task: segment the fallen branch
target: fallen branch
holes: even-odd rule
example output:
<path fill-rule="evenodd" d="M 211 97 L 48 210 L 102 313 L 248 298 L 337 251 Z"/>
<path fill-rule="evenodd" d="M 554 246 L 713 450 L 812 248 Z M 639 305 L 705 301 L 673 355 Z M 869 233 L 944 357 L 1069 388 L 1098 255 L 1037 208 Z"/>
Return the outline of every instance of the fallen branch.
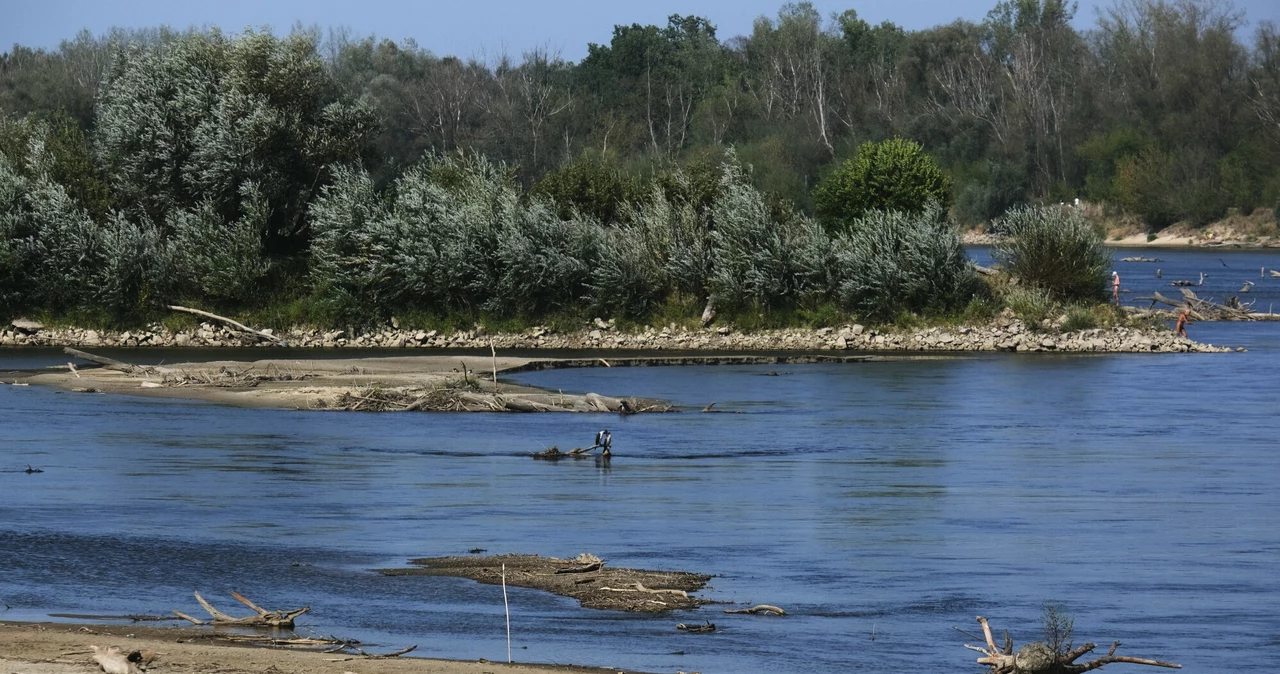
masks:
<path fill-rule="evenodd" d="M 168 305 L 168 309 L 175 311 L 187 313 L 218 321 L 229 325 L 241 331 L 259 338 L 268 341 L 284 346 L 287 344 L 284 341 L 269 333 L 256 330 L 236 321 L 235 320 L 200 310 L 176 305 Z"/>
<path fill-rule="evenodd" d="M 234 597 L 255 611 L 256 615 L 238 618 L 221 612 L 209 604 L 197 591 L 193 594 L 200 605 L 209 613 L 212 618 L 211 625 L 227 625 L 261 627 L 293 627 L 295 618 L 309 611 L 311 607 L 306 607 L 291 611 L 266 611 L 238 593 L 232 593 Z M 175 615 L 198 624 L 206 624 L 187 615 L 174 611 Z"/>
<path fill-rule="evenodd" d="M 1181 669 L 1181 665 L 1149 659 L 1113 655 L 1121 643 L 1115 641 L 1107 655 L 1080 664 L 1074 661 L 1095 649 L 1096 644 L 1090 643 L 1069 651 L 1058 652 L 1043 642 L 1030 642 L 1014 653 L 1012 641 L 1007 634 L 1003 648 L 996 646 L 988 621 L 980 616 L 976 619 L 982 626 L 986 648 L 964 644 L 965 648 L 984 654 L 975 662 L 988 666 L 991 674 L 1075 674 L 1091 671 L 1113 663 L 1126 663 L 1177 669 Z"/>
<path fill-rule="evenodd" d="M 781 608 L 776 606 L 760 604 L 749 608 L 741 609 L 728 609 L 724 610 L 724 614 L 753 614 L 768 613 L 780 616 L 785 616 L 786 612 Z"/>
<path fill-rule="evenodd" d="M 587 573 L 601 569 L 604 563 L 603 561 L 593 563 L 582 566 L 563 568 L 558 569 L 554 572 L 557 574 L 582 573 Z"/>
<path fill-rule="evenodd" d="M 146 368 L 110 358 L 93 354 L 70 347 L 64 347 L 64 353 L 80 359 L 95 363 L 107 369 L 123 372 L 131 374 L 146 370 Z"/>
<path fill-rule="evenodd" d="M 602 587 L 598 589 L 602 591 L 619 592 L 640 592 L 652 594 L 669 594 L 678 596 L 688 598 L 687 592 L 683 590 L 673 589 L 652 589 L 645 587 L 642 583 L 636 582 L 625 588 L 618 588 Z"/>

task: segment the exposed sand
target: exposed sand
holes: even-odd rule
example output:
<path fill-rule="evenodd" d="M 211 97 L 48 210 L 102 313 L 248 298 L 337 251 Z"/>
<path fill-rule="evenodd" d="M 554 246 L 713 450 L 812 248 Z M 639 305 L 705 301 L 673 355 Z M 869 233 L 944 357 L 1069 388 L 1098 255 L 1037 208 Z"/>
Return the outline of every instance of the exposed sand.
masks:
<path fill-rule="evenodd" d="M 709 601 L 688 594 L 702 589 L 710 579 L 709 575 L 672 571 L 658 571 L 613 567 L 598 559 L 563 559 L 526 555 L 498 555 L 494 556 L 461 556 L 415 559 L 410 561 L 411 567 L 379 570 L 383 575 L 430 575 L 464 577 L 488 584 L 505 584 L 537 589 L 576 599 L 586 608 L 648 613 L 697 608 Z"/>
<path fill-rule="evenodd" d="M 661 401 L 630 399 L 625 401 L 593 395 L 554 394 L 538 389 L 493 381 L 494 375 L 529 368 L 531 359 L 440 356 L 401 357 L 300 360 L 219 361 L 147 367 L 126 371 L 82 364 L 74 371 L 67 369 L 36 373 L 19 373 L 15 382 L 51 386 L 83 394 L 111 393 L 163 398 L 193 399 L 240 407 L 292 409 L 378 411 L 408 410 L 610 412 L 622 407 L 627 411 L 666 411 Z"/>
<path fill-rule="evenodd" d="M 437 411 L 591 412 L 659 412 L 671 409 L 664 401 L 636 398 L 616 399 L 595 394 L 575 395 L 493 381 L 494 375 L 556 368 L 728 364 L 774 364 L 808 362 L 862 362 L 886 359 L 880 356 L 699 356 L 611 359 L 598 358 L 562 359 L 431 355 L 418 356 L 304 360 L 216 361 L 139 368 L 132 372 L 82 365 L 75 370 L 17 373 L 14 382 L 49 386 L 83 394 L 123 394 L 149 397 L 203 400 L 225 405 L 259 408 L 372 411 L 420 410 Z"/>
<path fill-rule="evenodd" d="M 91 645 L 118 646 L 126 652 L 137 650 L 154 650 L 159 654 L 146 671 L 161 674 L 262 674 L 446 674 L 595 674 L 630 671 L 613 668 L 591 668 L 559 665 L 511 664 L 482 661 L 455 661 L 406 656 L 384 659 L 273 648 L 249 647 L 218 641 L 215 631 L 180 628 L 160 628 L 137 625 L 107 626 L 52 623 L 22 623 L 0 622 L 0 672 L 7 674 L 88 674 L 102 671 L 92 659 Z"/>

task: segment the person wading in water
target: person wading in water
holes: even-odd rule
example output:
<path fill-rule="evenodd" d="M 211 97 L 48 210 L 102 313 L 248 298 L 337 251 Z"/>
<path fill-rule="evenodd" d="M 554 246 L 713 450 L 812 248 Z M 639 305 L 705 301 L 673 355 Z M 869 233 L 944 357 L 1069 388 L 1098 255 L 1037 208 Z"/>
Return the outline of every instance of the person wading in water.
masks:
<path fill-rule="evenodd" d="M 1113 271 L 1112 280 L 1113 296 L 1113 300 L 1118 306 L 1119 304 L 1120 278 L 1117 271 Z"/>
<path fill-rule="evenodd" d="M 1186 326 L 1190 321 L 1190 308 L 1184 308 L 1179 314 L 1178 316 L 1175 330 L 1177 335 L 1187 339 Z"/>

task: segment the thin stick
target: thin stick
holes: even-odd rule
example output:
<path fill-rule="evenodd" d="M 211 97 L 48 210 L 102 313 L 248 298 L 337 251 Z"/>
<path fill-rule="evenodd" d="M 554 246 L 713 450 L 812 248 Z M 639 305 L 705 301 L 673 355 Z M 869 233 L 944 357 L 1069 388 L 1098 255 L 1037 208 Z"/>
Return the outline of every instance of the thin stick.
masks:
<path fill-rule="evenodd" d="M 490 340 L 489 344 L 491 351 L 492 364 L 493 374 L 493 380 L 496 385 L 497 382 L 496 357 L 496 351 L 493 344 L 492 340 Z"/>
<path fill-rule="evenodd" d="M 502 566 L 502 580 L 504 600 L 504 607 L 506 615 L 507 634 L 508 660 L 509 664 L 512 663 L 511 646 L 511 638 L 510 619 L 509 606 L 505 578 L 505 562 Z"/>

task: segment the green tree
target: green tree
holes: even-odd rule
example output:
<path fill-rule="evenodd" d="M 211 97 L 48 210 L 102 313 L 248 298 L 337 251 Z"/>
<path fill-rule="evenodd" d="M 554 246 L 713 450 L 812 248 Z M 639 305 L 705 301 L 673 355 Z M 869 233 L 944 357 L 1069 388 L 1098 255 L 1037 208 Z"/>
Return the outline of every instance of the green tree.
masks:
<path fill-rule="evenodd" d="M 918 143 L 900 138 L 894 138 L 879 143 L 867 142 L 860 146 L 855 157 L 848 160 L 823 180 L 814 191 L 814 200 L 817 212 L 827 226 L 834 230 L 850 229 L 866 212 L 875 210 L 922 213 L 929 202 L 945 206 L 950 198 L 950 182 L 933 159 L 927 155 Z"/>

